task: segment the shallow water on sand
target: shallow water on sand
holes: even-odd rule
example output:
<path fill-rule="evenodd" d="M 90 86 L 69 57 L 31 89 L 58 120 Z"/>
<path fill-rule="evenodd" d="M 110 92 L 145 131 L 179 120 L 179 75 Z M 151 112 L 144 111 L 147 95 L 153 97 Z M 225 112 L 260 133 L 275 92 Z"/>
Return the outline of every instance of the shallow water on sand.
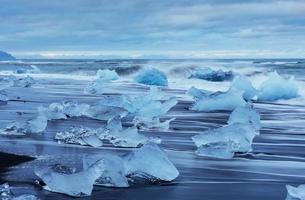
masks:
<path fill-rule="evenodd" d="M 237 155 L 234 159 L 228 160 L 214 159 L 196 156 L 194 152 L 196 148 L 191 140 L 192 136 L 210 128 L 219 127 L 225 124 L 230 113 L 221 111 L 215 112 L 195 112 L 187 109 L 193 101 L 185 95 L 185 90 L 194 85 L 203 89 L 224 90 L 228 87 L 229 82 L 211 83 L 206 81 L 185 79 L 184 74 L 191 67 L 198 65 L 208 65 L 229 69 L 247 75 L 254 83 L 258 83 L 265 79 L 266 73 L 275 69 L 283 75 L 294 75 L 298 81 L 302 94 L 305 77 L 303 61 L 294 60 L 276 61 L 270 60 L 257 62 L 249 61 L 149 61 L 113 61 L 103 62 L 85 61 L 81 62 L 71 61 L 29 61 L 22 63 L 0 63 L 0 73 L 5 74 L 13 73 L 18 67 L 33 64 L 41 68 L 41 73 L 31 74 L 37 82 L 32 88 L 21 88 L 13 87 L 6 90 L 10 100 L 7 105 L 0 105 L 0 128 L 4 127 L 10 122 L 14 120 L 30 119 L 36 115 L 38 106 L 67 100 L 81 103 L 85 102 L 91 104 L 97 101 L 102 95 L 85 95 L 82 90 L 90 81 L 96 69 L 106 66 L 117 67 L 116 63 L 120 63 L 120 67 L 138 65 L 142 68 L 150 65 L 159 66 L 164 69 L 168 64 L 167 74 L 170 79 L 170 86 L 163 91 L 178 96 L 179 102 L 174 108 L 170 110 L 164 119 L 176 118 L 171 124 L 170 129 L 165 131 L 155 130 L 143 131 L 144 135 L 161 137 L 162 142 L 161 146 L 179 171 L 181 175 L 172 183 L 157 185 L 145 185 L 126 189 L 95 187 L 92 196 L 83 199 L 120 199 L 124 200 L 149 199 L 163 200 L 167 199 L 246 200 L 255 200 L 286 199 L 286 193 L 285 184 L 299 185 L 305 183 L 305 104 L 302 95 L 295 99 L 268 103 L 254 103 L 254 108 L 260 112 L 262 123 L 261 135 L 255 138 L 252 153 Z M 108 151 L 120 154 L 126 153 L 132 149 L 114 148 L 109 145 L 99 148 L 88 147 L 75 145 L 59 144 L 53 140 L 55 133 L 73 126 L 83 125 L 93 127 L 103 126 L 106 122 L 82 117 L 65 120 L 56 120 L 49 122 L 44 134 L 35 135 L 24 137 L 0 137 L 0 151 L 10 153 L 39 158 L 7 169 L 5 164 L 1 164 L 0 182 L 8 181 L 13 187 L 14 194 L 29 193 L 35 194 L 44 199 L 71 199 L 64 195 L 53 193 L 43 190 L 33 182 L 38 178 L 33 175 L 33 168 L 41 163 L 40 158 L 49 157 L 48 163 L 61 163 L 80 167 L 82 155 L 87 154 L 101 154 Z M 131 71 L 122 73 L 122 80 L 116 81 L 107 90 L 107 94 L 137 94 L 147 90 L 147 87 L 131 83 L 132 75 L 137 71 L 135 66 Z M 1 162 L 9 164 L 8 155 L 0 155 Z M 71 76 L 67 75 L 67 70 L 72 65 Z M 24 157 L 13 159 L 23 161 Z M 125 126 L 130 122 L 124 121 Z"/>

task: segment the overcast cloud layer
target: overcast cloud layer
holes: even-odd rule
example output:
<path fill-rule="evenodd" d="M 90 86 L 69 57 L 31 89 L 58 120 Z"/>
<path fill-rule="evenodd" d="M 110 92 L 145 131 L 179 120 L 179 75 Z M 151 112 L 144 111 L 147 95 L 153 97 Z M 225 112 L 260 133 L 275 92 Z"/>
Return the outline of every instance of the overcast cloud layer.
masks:
<path fill-rule="evenodd" d="M 19 57 L 31 57 L 38 54 L 50 57 L 65 57 L 76 56 L 92 57 L 118 55 L 125 57 L 140 57 L 144 56 L 167 57 L 191 57 L 195 58 L 218 57 L 305 57 L 305 0 L 296 0 L 268 1 L 258 0 L 254 1 L 246 0 L 150 0 L 0 0 L 0 49 L 11 52 Z"/>

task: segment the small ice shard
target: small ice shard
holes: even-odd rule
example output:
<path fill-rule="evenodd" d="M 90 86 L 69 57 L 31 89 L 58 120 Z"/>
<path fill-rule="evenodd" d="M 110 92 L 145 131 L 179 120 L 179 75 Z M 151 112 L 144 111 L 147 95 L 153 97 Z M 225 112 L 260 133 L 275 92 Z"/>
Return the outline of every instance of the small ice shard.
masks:
<path fill-rule="evenodd" d="M 205 131 L 198 135 L 192 137 L 192 139 L 198 148 L 197 153 L 199 155 L 203 155 L 212 157 L 223 158 L 231 158 L 230 155 L 234 155 L 235 152 L 240 152 L 245 153 L 251 151 L 251 145 L 253 140 L 255 136 L 259 134 L 259 133 L 253 126 L 248 124 L 243 124 L 235 123 L 230 125 L 218 128 Z"/>
<path fill-rule="evenodd" d="M 187 93 L 188 95 L 193 96 L 194 100 L 196 100 L 196 101 L 204 97 L 206 97 L 212 94 L 212 92 L 204 90 L 199 89 L 194 87 L 192 87 L 187 91 L 186 95 Z"/>
<path fill-rule="evenodd" d="M 305 200 L 305 185 L 299 185 L 298 187 L 294 187 L 289 185 L 286 185 L 287 192 L 288 192 L 286 200 Z"/>
<path fill-rule="evenodd" d="M 98 147 L 103 145 L 103 143 L 98 137 L 98 131 L 93 129 L 82 127 L 73 127 L 68 131 L 60 132 L 56 133 L 55 138 L 58 142 L 61 142 L 69 144 L 90 145 L 88 146 Z"/>
<path fill-rule="evenodd" d="M 108 187 L 129 187 L 128 179 L 126 178 L 125 174 L 126 174 L 125 170 L 124 161 L 121 157 L 115 155 L 109 154 L 104 154 L 101 156 L 85 156 L 83 162 L 83 167 L 85 170 L 89 168 L 92 164 L 98 161 L 103 161 L 105 166 L 105 168 L 102 174 L 98 178 L 95 182 L 96 185 L 100 185 Z"/>
<path fill-rule="evenodd" d="M 145 136 L 138 133 L 138 129 L 135 126 L 126 128 L 125 129 L 122 127 L 121 120 L 119 117 L 115 117 L 109 121 L 106 128 L 108 131 L 101 134 L 100 133 L 100 138 L 108 141 L 115 146 L 124 147 L 138 147 L 145 144 L 149 142 L 151 142 L 151 139 Z M 158 141 L 156 140 L 152 139 L 154 140 L 153 141 Z"/>
<path fill-rule="evenodd" d="M 215 71 L 210 68 L 201 68 L 193 71 L 189 78 L 194 78 L 206 80 L 211 81 L 215 81 L 215 82 L 231 80 L 233 77 L 233 72 L 231 71 L 224 71 L 220 69 L 216 71 Z"/>
<path fill-rule="evenodd" d="M 107 87 L 107 84 L 114 80 L 116 80 L 120 77 L 119 76 L 114 70 L 110 70 L 106 69 L 107 70 L 98 70 L 96 76 L 97 77 L 96 80 L 95 80 L 85 88 L 85 92 L 88 93 L 94 94 L 99 93 L 103 93 L 105 87 Z"/>
<path fill-rule="evenodd" d="M 161 71 L 157 69 L 153 68 L 150 69 L 147 69 L 141 72 L 135 77 L 135 81 L 138 83 L 144 84 L 147 85 L 167 86 L 168 82 L 166 75 Z"/>
<path fill-rule="evenodd" d="M 204 96 L 198 100 L 195 100 L 195 103 L 191 106 L 190 110 L 203 111 L 224 110 L 229 110 L 229 111 L 233 110 L 238 107 L 247 105 L 243 98 L 243 93 L 244 92 L 233 89 L 231 89 L 226 92 L 222 93 L 223 92 L 217 92 L 212 94 L 208 96 Z"/>
<path fill-rule="evenodd" d="M 8 183 L 5 183 L 0 185 L 0 199 L 3 200 L 38 200 L 40 199 L 35 196 L 30 194 L 25 194 L 18 196 L 14 196 L 11 191 L 11 189 Z"/>
<path fill-rule="evenodd" d="M 87 196 L 91 195 L 94 183 L 103 173 L 105 169 L 105 164 L 103 160 L 95 162 L 91 166 L 84 170 L 76 173 L 70 174 L 59 173 L 55 171 L 51 168 L 46 167 L 44 168 L 37 168 L 34 170 L 35 174 L 43 180 L 46 185 L 43 188 L 50 191 L 55 192 L 66 194 L 71 196 L 80 197 Z"/>
<path fill-rule="evenodd" d="M 282 99 L 287 99 L 294 98 L 298 96 L 298 87 L 296 82 L 293 78 L 287 79 L 282 78 L 275 70 L 274 72 L 270 74 L 269 79 L 262 83 L 259 88 L 258 93 L 258 100 L 267 101 L 272 101 Z"/>
<path fill-rule="evenodd" d="M 244 124 L 250 124 L 254 126 L 256 130 L 259 130 L 261 127 L 260 116 L 258 112 L 249 106 L 244 106 L 246 107 L 239 107 L 234 110 L 230 115 L 228 122 L 229 126 L 231 124 L 237 123 Z"/>
<path fill-rule="evenodd" d="M 252 99 L 257 95 L 257 91 L 253 86 L 249 79 L 248 79 L 244 76 L 238 76 L 232 81 L 231 86 L 230 88 L 234 88 L 236 89 L 244 92 L 243 94 L 243 98 L 248 101 Z"/>
<path fill-rule="evenodd" d="M 141 178 L 146 179 L 152 182 L 157 181 L 172 181 L 178 177 L 179 173 L 176 168 L 168 158 L 167 155 L 155 144 L 149 143 L 138 149 L 137 149 L 130 153 L 124 158 L 125 164 L 126 175 L 132 179 L 136 179 Z"/>

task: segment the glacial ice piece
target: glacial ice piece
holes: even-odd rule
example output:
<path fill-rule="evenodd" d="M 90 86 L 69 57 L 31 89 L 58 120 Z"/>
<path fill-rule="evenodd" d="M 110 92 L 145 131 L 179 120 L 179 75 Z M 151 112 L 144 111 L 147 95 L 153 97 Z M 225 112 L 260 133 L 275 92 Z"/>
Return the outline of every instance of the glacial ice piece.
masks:
<path fill-rule="evenodd" d="M 111 81 L 116 80 L 120 77 L 119 76 L 114 70 L 110 70 L 106 69 L 107 70 L 98 70 L 96 75 L 97 79 L 95 80 L 85 88 L 85 92 L 88 93 L 94 94 L 99 93 L 103 93 L 104 89 L 105 88 L 106 88 Z"/>
<path fill-rule="evenodd" d="M 17 79 L 16 84 L 15 82 L 15 86 L 24 87 L 31 87 L 35 82 L 35 81 L 32 77 L 28 76 L 25 76 L 27 77 Z"/>
<path fill-rule="evenodd" d="M 252 99 L 257 95 L 257 91 L 252 85 L 252 84 L 249 79 L 248 79 L 244 76 L 238 76 L 232 81 L 231 86 L 230 88 L 234 88 L 236 89 L 244 92 L 243 94 L 243 98 L 248 101 Z"/>
<path fill-rule="evenodd" d="M 56 133 L 55 138 L 58 142 L 61 142 L 69 144 L 90 145 L 88 146 L 98 147 L 103 145 L 103 143 L 98 137 L 99 134 L 97 133 L 100 132 L 96 129 L 92 129 L 84 127 L 73 127 L 68 131 L 60 132 Z"/>
<path fill-rule="evenodd" d="M 149 143 L 138 149 L 137 149 L 130 153 L 124 158 L 125 164 L 126 175 L 132 179 L 136 179 L 140 178 L 147 179 L 152 182 L 160 180 L 163 181 L 171 181 L 177 178 L 179 174 L 178 170 L 176 168 L 168 158 L 166 155 L 156 144 Z"/>
<path fill-rule="evenodd" d="M 86 169 L 77 173 L 69 174 L 60 173 L 55 171 L 51 168 L 46 167 L 42 168 L 37 168 L 34 170 L 35 174 L 43 180 L 46 185 L 43 188 L 50 191 L 55 192 L 66 194 L 71 196 L 80 197 L 87 196 L 91 195 L 92 189 L 95 182 L 103 173 L 105 169 L 105 164 L 103 160 L 96 162 Z"/>
<path fill-rule="evenodd" d="M 262 83 L 259 88 L 258 93 L 258 100 L 267 101 L 272 101 L 280 99 L 288 99 L 297 97 L 298 93 L 298 87 L 294 79 L 293 78 L 287 79 L 282 78 L 275 70 L 274 72 L 270 74 L 269 79 Z"/>
<path fill-rule="evenodd" d="M 111 154 L 104 154 L 101 156 L 95 156 L 89 155 L 91 156 L 85 156 L 83 160 L 83 168 L 86 170 L 93 164 L 98 161 L 103 161 L 105 166 L 105 168 L 103 172 L 95 182 L 96 185 L 99 185 L 109 187 L 129 187 L 128 179 L 126 178 L 125 174 L 126 174 L 125 170 L 124 161 L 121 157 Z"/>
<path fill-rule="evenodd" d="M 288 192 L 286 200 L 305 200 L 305 186 L 304 184 L 302 185 L 297 186 L 299 187 L 295 187 L 288 185 L 286 185 L 287 192 Z"/>
<path fill-rule="evenodd" d="M 0 196 L 1 200 L 39 200 L 36 196 L 29 194 L 25 194 L 18 196 L 14 196 L 11 191 L 11 189 L 8 183 L 4 183 L 0 185 Z"/>
<path fill-rule="evenodd" d="M 221 81 L 231 80 L 233 77 L 233 72 L 231 71 L 224 71 L 220 69 L 220 70 L 215 71 L 210 68 L 201 68 L 194 71 L 193 72 L 189 77 L 190 78 L 196 78 L 205 80 L 218 82 Z"/>
<path fill-rule="evenodd" d="M 166 75 L 161 71 L 157 69 L 153 68 L 150 69 L 147 69 L 141 72 L 135 77 L 135 81 L 138 83 L 144 84 L 147 85 L 167 86 L 168 82 Z"/>
<path fill-rule="evenodd" d="M 253 126 L 248 124 L 243 124 L 235 123 L 230 125 L 218 128 L 205 131 L 198 135 L 191 137 L 198 149 L 196 154 L 210 157 L 223 158 L 232 158 L 235 152 L 241 152 L 245 153 L 251 151 L 251 145 L 253 140 L 255 136 L 259 134 L 259 133 Z"/>
<path fill-rule="evenodd" d="M 116 116 L 124 117 L 129 113 L 123 108 L 117 107 L 104 105 L 104 104 L 99 102 L 95 105 L 91 106 L 90 107 L 87 112 L 86 116 L 94 119 L 105 120 L 107 120 Z"/>
<path fill-rule="evenodd" d="M 34 73 L 40 73 L 40 69 L 35 65 L 30 65 L 29 67 L 25 68 L 19 68 L 14 72 L 18 74 Z"/>
<path fill-rule="evenodd" d="M 6 52 L 2 51 L 0 51 L 0 61 L 7 61 L 16 60 L 16 58 L 10 54 Z"/>
<path fill-rule="evenodd" d="M 6 104 L 8 100 L 8 99 L 7 95 L 2 91 L 0 89 L 0 105 Z"/>
<path fill-rule="evenodd" d="M 12 75 L 8 76 L 1 76 L 0 79 L 0 90 L 3 90 L 7 88 L 12 87 L 15 85 L 16 77 Z"/>
<path fill-rule="evenodd" d="M 134 123 L 137 124 L 135 125 L 143 129 L 162 129 L 166 130 L 169 129 L 170 125 L 170 123 L 176 119 L 177 118 L 173 118 L 163 121 L 164 122 L 160 122 L 160 118 L 155 117 L 146 121 L 142 118 L 143 119 L 138 119 L 136 116 L 134 119 Z"/>
<path fill-rule="evenodd" d="M 233 110 L 238 107 L 247 105 L 243 98 L 243 93 L 244 92 L 233 89 L 231 89 L 226 92 L 222 93 L 223 92 L 217 92 L 212 94 L 208 96 L 203 96 L 192 105 L 190 109 L 192 110 L 201 111 L 225 110 L 229 110 L 229 111 Z"/>
<path fill-rule="evenodd" d="M 246 107 L 239 107 L 235 109 L 234 110 L 230 115 L 228 122 L 229 126 L 231 124 L 237 123 L 244 124 L 250 124 L 254 126 L 256 130 L 259 130 L 261 128 L 260 117 L 259 113 L 255 110 L 249 106 L 244 106 Z"/>
<path fill-rule="evenodd" d="M 195 87 L 192 87 L 185 93 L 191 96 L 193 96 L 194 100 L 196 100 L 196 101 L 208 96 L 212 94 L 212 92 L 206 90 L 202 90 Z"/>

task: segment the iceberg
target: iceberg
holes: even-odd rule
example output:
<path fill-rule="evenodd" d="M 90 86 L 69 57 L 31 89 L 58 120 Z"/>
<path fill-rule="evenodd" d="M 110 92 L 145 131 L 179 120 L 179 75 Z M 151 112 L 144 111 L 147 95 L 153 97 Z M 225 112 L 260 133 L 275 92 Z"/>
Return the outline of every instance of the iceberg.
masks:
<path fill-rule="evenodd" d="M 231 89 L 226 92 L 217 92 L 207 96 L 201 96 L 201 98 L 195 98 L 195 103 L 191 106 L 190 110 L 203 111 L 224 110 L 228 110 L 231 111 L 238 107 L 245 106 L 246 104 L 245 100 L 243 98 L 243 92 L 235 89 Z"/>
<path fill-rule="evenodd" d="M 253 86 L 249 79 L 248 79 L 244 76 L 239 76 L 235 78 L 234 79 L 232 82 L 230 87 L 231 89 L 234 88 L 237 90 L 243 91 L 243 98 L 248 101 L 252 99 L 257 95 L 257 91 Z"/>
<path fill-rule="evenodd" d="M 8 183 L 4 183 L 0 185 L 0 196 L 1 200 L 39 200 L 39 198 L 33 195 L 29 194 L 23 194 L 18 196 L 14 196 L 11 191 L 11 188 Z"/>
<path fill-rule="evenodd" d="M 138 149 L 135 150 L 124 157 L 125 162 L 124 163 L 126 172 L 126 176 L 130 178 L 135 180 L 139 179 L 145 179 L 151 182 L 160 181 L 172 181 L 178 177 L 179 173 L 175 166 L 171 162 L 166 155 L 156 144 L 149 143 Z"/>
<path fill-rule="evenodd" d="M 246 153 L 252 150 L 251 145 L 253 140 L 255 136 L 259 135 L 259 131 L 258 131 L 250 124 L 246 124 L 234 123 L 229 125 L 222 127 L 205 131 L 198 135 L 192 137 L 193 141 L 198 148 L 197 152 L 196 150 L 197 155 L 210 157 L 223 158 L 228 159 L 233 157 L 236 152 Z"/>
<path fill-rule="evenodd" d="M 106 69 L 107 70 L 98 70 L 96 74 L 96 80 L 95 80 L 85 88 L 85 93 L 95 94 L 98 93 L 103 93 L 105 87 L 106 88 L 108 84 L 109 83 L 114 80 L 116 80 L 120 77 L 119 76 L 114 70 L 110 70 Z"/>
<path fill-rule="evenodd" d="M 201 68 L 194 71 L 192 73 L 188 78 L 190 79 L 193 78 L 202 79 L 204 80 L 217 82 L 222 81 L 232 80 L 233 76 L 233 72 L 231 71 L 224 71 L 220 69 L 220 70 L 215 71 L 210 68 L 206 67 L 208 68 Z"/>
<path fill-rule="evenodd" d="M 166 75 L 162 72 L 157 69 L 153 68 L 149 69 L 147 69 L 141 72 L 135 77 L 135 81 L 138 83 L 144 84 L 147 85 L 167 86 L 168 82 Z"/>
<path fill-rule="evenodd" d="M 105 169 L 105 164 L 103 160 L 100 160 L 90 166 L 82 171 L 70 174 L 60 173 L 51 168 L 47 167 L 41 168 L 36 168 L 34 171 L 37 176 L 42 179 L 42 181 L 47 185 L 42 187 L 52 192 L 63 193 L 71 196 L 78 197 L 88 196 L 92 194 L 93 185 L 98 178 L 102 175 Z"/>
<path fill-rule="evenodd" d="M 289 185 L 286 185 L 287 192 L 288 192 L 286 200 L 305 200 L 305 185 L 299 185 L 298 187 L 294 187 Z"/>
<path fill-rule="evenodd" d="M 230 114 L 228 122 L 229 125 L 236 123 L 243 124 L 251 124 L 257 130 L 259 130 L 261 127 L 260 116 L 258 112 L 249 106 L 244 106 L 246 107 L 239 107 L 237 108 Z"/>
<path fill-rule="evenodd" d="M 258 93 L 258 100 L 267 101 L 272 101 L 282 99 L 287 99 L 294 98 L 298 96 L 298 88 L 297 84 L 293 78 L 287 79 L 282 78 L 275 70 L 274 72 L 270 74 L 269 79 L 262 83 L 259 88 Z"/>
<path fill-rule="evenodd" d="M 7 61 L 16 60 L 16 58 L 10 54 L 6 52 L 2 51 L 0 51 L 0 61 Z"/>
<path fill-rule="evenodd" d="M 194 101 L 195 99 L 196 101 L 208 96 L 212 94 L 212 92 L 206 90 L 202 90 L 194 87 L 192 87 L 185 93 L 193 97 Z"/>

